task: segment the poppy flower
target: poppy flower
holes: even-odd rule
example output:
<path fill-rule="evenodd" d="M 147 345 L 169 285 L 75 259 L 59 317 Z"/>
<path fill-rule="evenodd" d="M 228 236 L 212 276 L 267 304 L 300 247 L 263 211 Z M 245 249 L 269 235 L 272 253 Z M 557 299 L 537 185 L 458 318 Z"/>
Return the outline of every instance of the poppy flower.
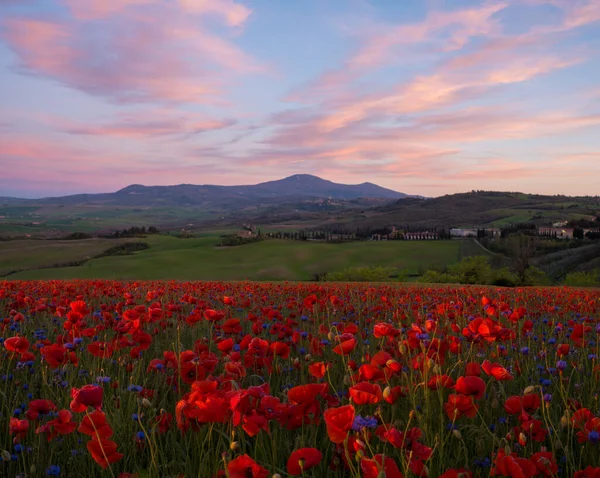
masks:
<path fill-rule="evenodd" d="M 377 478 L 382 476 L 381 471 L 386 478 L 402 478 L 402 475 L 395 461 L 390 457 L 379 454 L 370 459 L 363 457 L 361 461 L 361 469 L 363 473 L 363 478 Z"/>
<path fill-rule="evenodd" d="M 80 389 L 72 388 L 71 392 L 72 400 L 70 404 L 71 410 L 75 412 L 84 412 L 89 406 L 96 408 L 97 410 L 101 408 L 102 404 L 103 390 L 100 386 L 92 385 L 85 385 Z"/>
<path fill-rule="evenodd" d="M 512 396 L 506 399 L 504 405 L 505 412 L 511 415 L 517 415 L 524 411 L 524 412 L 531 413 L 538 409 L 541 404 L 540 396 L 536 393 L 533 393 L 522 396 Z"/>
<path fill-rule="evenodd" d="M 48 415 L 52 411 L 57 409 L 56 405 L 50 400 L 38 399 L 40 400 L 32 400 L 28 405 L 28 409 L 26 415 L 29 420 L 37 420 L 40 415 Z"/>
<path fill-rule="evenodd" d="M 387 386 L 383 391 L 382 395 L 385 401 L 390 404 L 394 404 L 400 397 L 404 397 L 408 396 L 408 391 L 405 387 L 401 386 L 397 386 L 391 387 Z"/>
<path fill-rule="evenodd" d="M 340 407 L 327 409 L 324 413 L 324 418 L 328 435 L 330 439 L 333 443 L 342 443 L 345 439 L 349 430 L 351 430 L 354 421 L 355 413 L 355 408 L 351 405 L 346 405 Z"/>
<path fill-rule="evenodd" d="M 493 474 L 506 477 L 521 478 L 532 478 L 538 474 L 538 470 L 533 462 L 524 458 L 517 457 L 516 453 L 511 453 L 510 455 L 506 455 L 503 448 L 498 451 L 498 453 L 491 471 L 492 476 Z"/>
<path fill-rule="evenodd" d="M 447 401 L 444 405 L 444 409 L 450 420 L 458 419 L 463 416 L 471 418 L 477 415 L 478 406 L 473 400 L 472 396 L 457 394 L 450 394 Z"/>
<path fill-rule="evenodd" d="M 354 386 L 349 389 L 349 394 L 353 402 L 358 405 L 375 404 L 381 401 L 382 397 L 382 393 L 381 389 L 379 385 L 366 382 L 360 382 Z"/>
<path fill-rule="evenodd" d="M 326 372 L 329 367 L 329 365 L 323 362 L 318 362 L 309 365 L 308 368 L 309 373 L 314 377 L 314 378 L 319 379 L 324 377 Z"/>
<path fill-rule="evenodd" d="M 482 379 L 476 376 L 466 376 L 464 377 L 459 377 L 456 381 L 455 387 L 455 391 L 464 395 L 474 396 L 477 399 L 482 399 L 485 393 L 486 383 Z"/>
<path fill-rule="evenodd" d="M 512 380 L 513 376 L 508 372 L 508 370 L 497 363 L 493 363 L 487 360 L 485 360 L 482 365 L 482 369 L 484 370 L 486 374 L 494 377 L 498 381 L 503 381 Z"/>
<path fill-rule="evenodd" d="M 87 442 L 87 448 L 93 458 L 102 468 L 106 469 L 109 465 L 118 461 L 123 458 L 123 454 L 117 452 L 117 444 L 113 441 L 103 438 L 98 439 L 94 437 Z"/>
<path fill-rule="evenodd" d="M 10 433 L 14 434 L 18 437 L 23 438 L 27 433 L 29 429 L 29 424 L 28 420 L 20 420 L 14 417 L 10 419 L 9 425 Z"/>
<path fill-rule="evenodd" d="M 549 477 L 555 476 L 558 472 L 558 466 L 554 459 L 553 453 L 549 452 L 536 452 L 531 455 L 530 460 L 533 462 L 537 469 L 539 474 Z"/>
<path fill-rule="evenodd" d="M 466 373 L 465 371 L 466 376 L 475 376 L 479 377 L 481 374 L 481 367 L 479 363 L 475 362 L 468 362 L 466 365 Z"/>
<path fill-rule="evenodd" d="M 292 452 L 287 462 L 287 473 L 295 477 L 301 475 L 306 471 L 320 464 L 322 457 L 322 453 L 315 448 L 302 448 Z"/>
<path fill-rule="evenodd" d="M 354 349 L 356 345 L 356 339 L 352 338 L 342 342 L 333 349 L 333 352 L 339 355 L 347 355 L 351 353 Z"/>
<path fill-rule="evenodd" d="M 4 346 L 7 351 L 15 353 L 23 353 L 27 351 L 30 345 L 29 340 L 25 337 L 10 337 L 4 341 Z"/>
<path fill-rule="evenodd" d="M 264 468 L 256 463 L 253 459 L 246 454 L 244 454 L 230 461 L 227 466 L 227 472 L 230 478 L 268 478 L 268 471 Z"/>
<path fill-rule="evenodd" d="M 471 478 L 473 477 L 473 473 L 463 468 L 459 469 L 452 469 L 448 470 L 438 477 L 441 478 Z"/>
<path fill-rule="evenodd" d="M 78 428 L 78 431 L 91 437 L 109 438 L 113 435 L 113 431 L 107 421 L 104 413 L 100 411 L 96 410 L 89 414 L 86 414 Z"/>
<path fill-rule="evenodd" d="M 302 385 L 291 388 L 288 392 L 288 398 L 291 403 L 298 404 L 303 404 L 313 402 L 318 395 L 323 395 L 327 392 L 328 386 L 327 382 L 322 384 L 312 384 Z"/>
<path fill-rule="evenodd" d="M 600 467 L 594 468 L 591 466 L 589 466 L 583 470 L 578 471 L 574 473 L 574 478 L 600 478 Z"/>

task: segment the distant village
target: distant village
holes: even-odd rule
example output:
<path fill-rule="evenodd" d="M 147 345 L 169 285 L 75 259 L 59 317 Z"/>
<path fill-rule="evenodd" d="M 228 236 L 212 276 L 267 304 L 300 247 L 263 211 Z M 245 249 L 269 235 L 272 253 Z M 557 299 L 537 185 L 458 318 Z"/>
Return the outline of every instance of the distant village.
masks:
<path fill-rule="evenodd" d="M 341 230 L 334 228 L 327 230 L 307 230 L 268 232 L 263 236 L 270 238 L 315 241 L 351 241 L 358 240 L 377 241 L 400 240 L 443 240 L 457 238 L 503 238 L 505 234 L 519 230 L 527 234 L 552 239 L 562 239 L 566 240 L 580 238 L 600 239 L 600 228 L 580 228 L 568 227 L 568 221 L 559 221 L 547 226 L 520 225 L 503 228 L 460 228 L 440 229 L 436 228 L 415 230 L 406 227 L 402 228 L 394 225 L 390 225 L 377 229 L 358 229 L 354 231 Z M 245 225 L 237 234 L 238 239 L 254 240 L 263 237 L 260 231 L 251 225 Z"/>

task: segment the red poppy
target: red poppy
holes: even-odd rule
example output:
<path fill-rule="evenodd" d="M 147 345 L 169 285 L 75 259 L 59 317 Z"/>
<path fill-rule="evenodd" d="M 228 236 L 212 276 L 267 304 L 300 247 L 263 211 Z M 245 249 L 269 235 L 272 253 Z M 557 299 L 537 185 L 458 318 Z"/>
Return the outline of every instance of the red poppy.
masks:
<path fill-rule="evenodd" d="M 575 478 L 600 478 L 600 467 L 596 468 L 591 467 L 593 466 L 589 466 L 583 470 L 575 472 L 574 477 Z"/>
<path fill-rule="evenodd" d="M 347 405 L 336 408 L 330 408 L 324 412 L 324 417 L 326 424 L 327 432 L 330 439 L 333 443 L 342 443 L 345 439 L 349 430 L 350 430 L 353 424 L 355 416 L 355 408 L 351 405 Z"/>
<path fill-rule="evenodd" d="M 212 322 L 216 322 L 223 319 L 225 316 L 225 312 L 223 311 L 219 311 L 211 309 L 208 309 L 204 311 L 204 318 L 208 321 Z"/>
<path fill-rule="evenodd" d="M 486 383 L 480 378 L 476 376 L 467 376 L 465 377 L 459 377 L 456 382 L 455 387 L 456 392 L 465 395 L 473 396 L 477 399 L 481 399 L 485 393 Z"/>
<path fill-rule="evenodd" d="M 385 401 L 390 404 L 394 404 L 400 397 L 404 397 L 408 396 L 408 391 L 405 387 L 401 386 L 397 386 L 391 387 L 387 386 L 383 391 L 382 395 Z"/>
<path fill-rule="evenodd" d="M 315 448 L 302 448 L 292 452 L 287 462 L 287 473 L 295 477 L 301 475 L 306 471 L 320 464 L 322 457 L 322 453 Z"/>
<path fill-rule="evenodd" d="M 230 478 L 268 478 L 268 471 L 264 468 L 256 463 L 253 459 L 246 454 L 244 454 L 230 461 L 227 466 L 227 471 Z"/>
<path fill-rule="evenodd" d="M 324 377 L 326 372 L 329 367 L 329 365 L 323 362 L 319 362 L 308 365 L 308 369 L 309 373 L 315 378 L 319 379 Z"/>
<path fill-rule="evenodd" d="M 72 388 L 71 393 L 72 399 L 70 406 L 71 410 L 75 412 L 84 412 L 90 406 L 96 408 L 97 410 L 101 408 L 102 404 L 103 390 L 100 386 L 90 385 L 86 385 L 80 389 Z"/>
<path fill-rule="evenodd" d="M 361 469 L 363 473 L 363 478 L 377 478 L 383 475 L 387 478 L 402 478 L 402 475 L 395 461 L 390 457 L 379 454 L 370 459 L 363 457 L 361 461 Z"/>
<path fill-rule="evenodd" d="M 339 355 L 347 355 L 351 353 L 354 349 L 357 343 L 355 339 L 351 337 L 351 339 L 343 341 L 333 349 L 333 352 Z"/>
<path fill-rule="evenodd" d="M 93 458 L 101 467 L 106 469 L 109 465 L 118 461 L 123 458 L 123 454 L 117 452 L 117 444 L 110 440 L 102 438 L 93 437 L 87 444 L 87 448 Z"/>
<path fill-rule="evenodd" d="M 456 394 L 450 394 L 447 401 L 444 405 L 444 409 L 450 420 L 458 419 L 463 416 L 471 418 L 477 415 L 478 406 L 474 401 L 472 396 Z"/>
<path fill-rule="evenodd" d="M 37 420 L 40 415 L 48 415 L 52 411 L 57 409 L 56 405 L 50 400 L 39 399 L 37 400 L 32 400 L 28 405 L 26 415 L 29 420 Z"/>
<path fill-rule="evenodd" d="M 312 384 L 302 385 L 291 388 L 288 392 L 288 398 L 291 403 L 298 404 L 304 404 L 312 402 L 320 395 L 323 395 L 327 392 L 328 386 L 327 382 L 322 384 Z"/>
<path fill-rule="evenodd" d="M 440 388 L 452 388 L 454 385 L 454 380 L 447 375 L 436 375 L 429 380 L 427 384 L 428 388 L 432 390 L 436 390 Z"/>
<path fill-rule="evenodd" d="M 9 427 L 11 434 L 15 434 L 17 438 L 18 437 L 23 438 L 27 433 L 29 429 L 29 422 L 26 420 L 20 420 L 15 417 L 11 418 L 9 423 Z"/>
<path fill-rule="evenodd" d="M 463 468 L 459 469 L 452 469 L 448 470 L 438 477 L 441 478 L 471 478 L 473 477 L 473 473 Z"/>
<path fill-rule="evenodd" d="M 26 337 L 10 337 L 4 341 L 4 346 L 7 351 L 15 353 L 23 353 L 27 351 L 29 347 L 30 343 Z"/>
<path fill-rule="evenodd" d="M 381 401 L 382 397 L 382 393 L 381 389 L 379 385 L 366 382 L 360 382 L 354 386 L 349 389 L 349 394 L 353 402 L 358 405 L 375 404 Z"/>
<path fill-rule="evenodd" d="M 113 435 L 113 431 L 107 421 L 104 413 L 100 411 L 96 410 L 85 416 L 78 428 L 78 432 L 91 436 L 89 437 L 109 438 Z"/>
<path fill-rule="evenodd" d="M 539 474 L 549 477 L 555 476 L 558 472 L 558 467 L 551 452 L 536 452 L 531 455 L 530 460 L 533 462 L 537 469 Z"/>
<path fill-rule="evenodd" d="M 475 376 L 479 377 L 481 374 L 481 367 L 479 363 L 475 362 L 468 362 L 466 365 L 466 373 L 465 371 L 466 376 Z"/>
<path fill-rule="evenodd" d="M 537 393 L 533 393 L 522 396 L 512 396 L 506 399 L 504 404 L 504 408 L 507 413 L 511 415 L 515 415 L 519 414 L 524 411 L 530 413 L 536 410 L 540 407 L 541 403 L 540 397 Z"/>
<path fill-rule="evenodd" d="M 511 453 L 510 455 L 506 455 L 504 449 L 500 449 L 494 462 L 491 472 L 492 475 L 496 475 L 515 478 L 531 478 L 538 474 L 538 470 L 533 462 L 527 459 L 517 457 L 516 453 Z"/>
<path fill-rule="evenodd" d="M 485 360 L 482 365 L 482 369 L 484 370 L 486 374 L 494 377 L 498 381 L 503 381 L 512 380 L 513 376 L 508 372 L 508 370 L 497 363 L 493 363 L 487 360 Z"/>

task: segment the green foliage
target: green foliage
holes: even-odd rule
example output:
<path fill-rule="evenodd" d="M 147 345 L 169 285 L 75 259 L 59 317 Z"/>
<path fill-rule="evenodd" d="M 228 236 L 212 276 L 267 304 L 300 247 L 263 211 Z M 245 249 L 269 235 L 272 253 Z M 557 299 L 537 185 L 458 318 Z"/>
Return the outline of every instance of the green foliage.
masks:
<path fill-rule="evenodd" d="M 589 272 L 575 272 L 567 274 L 564 280 L 564 285 L 576 287 L 596 287 L 600 286 L 600 269 L 596 269 Z"/>
<path fill-rule="evenodd" d="M 259 236 L 249 237 L 242 237 L 235 235 L 226 235 L 221 237 L 219 241 L 218 246 L 223 247 L 227 247 L 238 246 L 262 241 L 263 237 Z"/>
<path fill-rule="evenodd" d="M 134 252 L 147 249 L 150 247 L 148 243 L 144 242 L 130 242 L 122 244 L 110 248 L 94 257 L 98 258 L 110 256 L 128 255 Z"/>
<path fill-rule="evenodd" d="M 519 280 L 517 275 L 512 272 L 507 268 L 503 268 L 493 272 L 493 277 L 490 284 L 502 287 L 514 287 L 519 284 Z"/>
<path fill-rule="evenodd" d="M 547 275 L 544 271 L 539 268 L 534 266 L 531 266 L 525 270 L 524 276 L 524 280 L 522 285 L 529 286 L 547 286 L 552 284 L 552 280 Z"/>
<path fill-rule="evenodd" d="M 326 273 L 322 280 L 329 281 L 358 282 L 386 282 L 391 280 L 400 282 L 405 279 L 408 273 L 407 271 L 399 271 L 395 268 L 391 267 L 375 266 L 377 267 L 349 267 L 341 271 Z"/>
<path fill-rule="evenodd" d="M 449 274 L 458 278 L 458 283 L 467 284 L 489 284 L 492 277 L 492 269 L 488 258 L 483 256 L 471 256 L 465 258 L 458 263 L 448 267 L 448 272 Z"/>

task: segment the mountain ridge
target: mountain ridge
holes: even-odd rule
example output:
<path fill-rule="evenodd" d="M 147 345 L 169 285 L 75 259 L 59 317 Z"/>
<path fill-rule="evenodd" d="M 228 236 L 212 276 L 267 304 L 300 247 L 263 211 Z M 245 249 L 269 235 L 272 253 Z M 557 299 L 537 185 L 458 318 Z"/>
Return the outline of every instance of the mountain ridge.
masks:
<path fill-rule="evenodd" d="M 58 202 L 62 203 L 97 202 L 108 204 L 142 204 L 146 199 L 146 205 L 151 206 L 153 202 L 159 201 L 161 206 L 168 205 L 206 205 L 224 201 L 227 203 L 243 197 L 254 201 L 292 198 L 318 198 L 351 199 L 367 197 L 395 200 L 413 196 L 367 182 L 353 185 L 338 183 L 307 174 L 296 174 L 278 180 L 268 181 L 250 185 L 234 185 L 230 186 L 207 184 L 195 184 L 185 183 L 173 185 L 155 185 L 131 184 L 114 192 L 100 193 L 84 193 L 35 199 L 5 198 L 9 200 L 20 200 L 30 202 Z"/>

